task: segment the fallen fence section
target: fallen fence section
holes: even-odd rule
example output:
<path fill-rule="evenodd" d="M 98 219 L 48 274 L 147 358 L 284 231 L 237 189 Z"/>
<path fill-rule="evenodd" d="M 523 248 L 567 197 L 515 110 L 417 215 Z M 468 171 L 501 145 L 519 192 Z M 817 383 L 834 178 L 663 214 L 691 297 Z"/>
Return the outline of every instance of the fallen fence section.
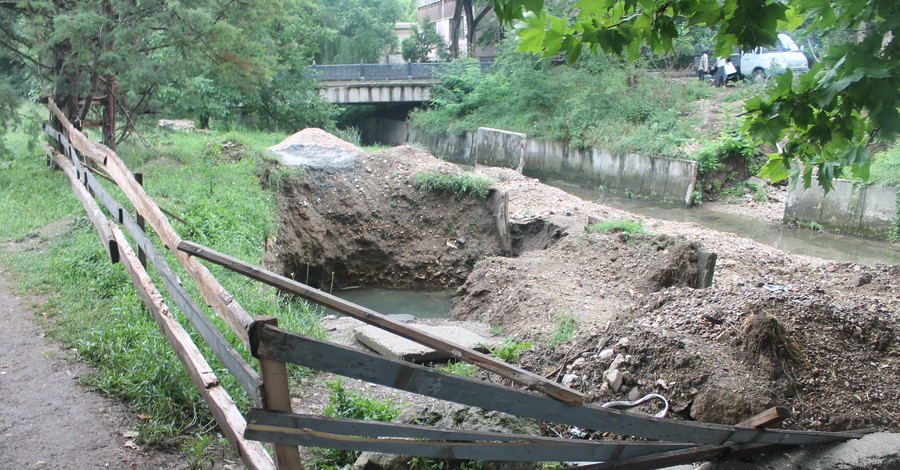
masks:
<path fill-rule="evenodd" d="M 380 452 L 435 458 L 532 462 L 562 460 L 585 461 L 602 461 L 653 454 L 694 447 L 689 444 L 577 440 L 535 437 L 527 435 L 437 429 L 421 426 L 342 419 L 305 415 L 278 413 L 255 409 L 248 412 L 246 437 L 270 442 L 341 449 Z"/>
<path fill-rule="evenodd" d="M 256 356 L 288 362 L 410 392 L 463 404 L 540 420 L 656 440 L 702 444 L 746 443 L 813 444 L 835 442 L 862 437 L 861 434 L 806 431 L 767 430 L 745 427 L 657 418 L 616 410 L 586 405 L 576 406 L 523 391 L 467 378 L 426 367 L 390 359 L 319 340 L 264 324 L 257 336 L 259 343 L 250 348 Z"/>
<path fill-rule="evenodd" d="M 569 388 L 540 376 L 508 364 L 493 357 L 448 341 L 420 330 L 405 323 L 393 320 L 370 309 L 351 303 L 332 295 L 264 269 L 250 264 L 193 242 L 183 240 L 178 246 L 179 250 L 220 265 L 277 288 L 283 292 L 297 295 L 352 317 L 433 349 L 447 353 L 456 358 L 476 365 L 484 369 L 502 376 L 522 385 L 539 391 L 566 403 L 577 404 L 583 403 L 583 395 Z"/>

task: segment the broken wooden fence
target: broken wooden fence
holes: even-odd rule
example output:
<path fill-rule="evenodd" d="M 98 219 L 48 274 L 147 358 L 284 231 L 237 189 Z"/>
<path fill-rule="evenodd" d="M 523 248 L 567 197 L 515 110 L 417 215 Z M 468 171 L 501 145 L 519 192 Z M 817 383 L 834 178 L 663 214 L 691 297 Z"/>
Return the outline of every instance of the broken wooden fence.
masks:
<path fill-rule="evenodd" d="M 517 461 L 599 461 L 584 468 L 646 468 L 719 457 L 734 452 L 756 452 L 795 445 L 833 442 L 856 438 L 861 434 L 763 429 L 766 421 L 733 426 L 656 418 L 583 404 L 583 395 L 548 379 L 448 341 L 293 280 L 181 238 L 143 188 L 138 175 L 132 174 L 111 148 L 93 142 L 73 127 L 52 101 L 47 104 L 63 129 L 45 128 L 64 155 L 47 146 L 48 158 L 64 171 L 113 262 L 121 262 L 221 428 L 240 453 L 245 464 L 251 469 L 300 468 L 299 445 L 439 458 Z M 594 441 L 442 429 L 394 423 L 381 423 L 292 413 L 285 363 L 291 363 L 449 401 L 540 420 L 644 438 L 660 442 Z M 278 328 L 274 317 L 251 317 L 196 258 L 216 263 L 289 293 L 330 308 L 475 365 L 540 394 L 463 377 L 345 347 Z M 171 298 L 257 406 L 242 416 L 191 339 L 173 316 L 145 270 L 143 257 L 154 266 Z M 143 229 L 145 220 L 196 283 L 203 301 L 219 315 L 259 361 L 260 373 L 241 357 L 187 292 Z M 95 172 L 118 185 L 138 213 L 134 217 L 96 180 Z M 139 255 L 135 254 L 120 227 L 124 227 L 139 247 Z M 274 443 L 274 461 L 259 442 Z M 98 199 L 113 218 L 110 221 L 98 206 Z"/>

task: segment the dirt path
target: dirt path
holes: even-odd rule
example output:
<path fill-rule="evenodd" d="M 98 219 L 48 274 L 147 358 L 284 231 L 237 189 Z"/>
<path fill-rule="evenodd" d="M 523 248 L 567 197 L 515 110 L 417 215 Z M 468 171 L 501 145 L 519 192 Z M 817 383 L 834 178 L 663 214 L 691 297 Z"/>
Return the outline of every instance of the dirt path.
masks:
<path fill-rule="evenodd" d="M 188 468 L 182 456 L 158 451 L 143 451 L 129 442 L 129 430 L 135 429 L 132 416 L 123 405 L 103 397 L 80 386 L 77 379 L 89 371 L 88 367 L 69 359 L 70 354 L 44 338 L 41 328 L 34 324 L 27 300 L 13 294 L 10 283 L 2 277 L 4 273 L 0 270 L 0 331 L 4 332 L 0 337 L 0 470 L 41 469 L 179 469 Z"/>

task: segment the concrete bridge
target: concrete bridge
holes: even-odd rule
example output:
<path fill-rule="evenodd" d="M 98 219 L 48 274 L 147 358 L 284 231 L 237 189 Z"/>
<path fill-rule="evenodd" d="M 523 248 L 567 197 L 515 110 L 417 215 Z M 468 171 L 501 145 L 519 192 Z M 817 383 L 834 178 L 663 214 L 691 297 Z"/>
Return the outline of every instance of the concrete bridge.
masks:
<path fill-rule="evenodd" d="M 433 76 L 433 71 L 447 64 L 441 63 L 405 63 L 401 64 L 363 64 L 341 65 L 314 65 L 310 67 L 320 84 L 319 94 L 329 102 L 337 104 L 406 103 L 417 103 L 426 102 L 431 99 L 431 88 L 437 81 Z M 486 71 L 493 63 L 480 63 L 481 71 Z"/>

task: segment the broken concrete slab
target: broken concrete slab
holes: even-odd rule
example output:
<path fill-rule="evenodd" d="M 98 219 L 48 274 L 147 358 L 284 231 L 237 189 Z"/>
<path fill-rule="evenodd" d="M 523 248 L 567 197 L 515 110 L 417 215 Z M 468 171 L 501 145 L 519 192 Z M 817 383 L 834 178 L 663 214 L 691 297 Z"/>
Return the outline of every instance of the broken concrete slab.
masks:
<path fill-rule="evenodd" d="M 452 358 L 449 354 L 437 351 L 371 325 L 366 325 L 354 329 L 354 336 L 357 341 L 386 357 L 414 362 L 425 362 L 442 360 Z M 468 348 L 484 350 L 483 344 L 493 345 L 496 341 L 456 325 L 446 325 L 436 326 L 420 324 L 414 326 L 432 335 L 438 336 L 446 340 Z"/>

